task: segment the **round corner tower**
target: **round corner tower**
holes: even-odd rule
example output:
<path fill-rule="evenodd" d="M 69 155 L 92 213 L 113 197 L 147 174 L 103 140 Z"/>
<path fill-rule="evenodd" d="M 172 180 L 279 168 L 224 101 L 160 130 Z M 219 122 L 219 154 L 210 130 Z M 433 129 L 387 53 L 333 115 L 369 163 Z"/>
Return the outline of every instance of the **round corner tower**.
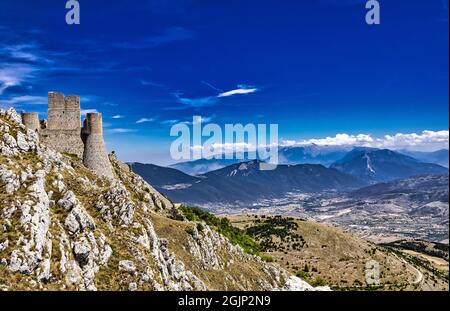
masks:
<path fill-rule="evenodd" d="M 27 127 L 25 128 L 30 129 L 34 131 L 38 131 L 40 129 L 40 125 L 39 116 L 37 112 L 24 112 L 21 114 L 22 118 L 22 123 Z"/>
<path fill-rule="evenodd" d="M 84 144 L 83 163 L 85 166 L 101 176 L 113 177 L 112 167 L 108 157 L 103 137 L 102 121 L 102 117 L 101 113 L 87 113 L 82 132 L 84 137 L 85 146 Z"/>

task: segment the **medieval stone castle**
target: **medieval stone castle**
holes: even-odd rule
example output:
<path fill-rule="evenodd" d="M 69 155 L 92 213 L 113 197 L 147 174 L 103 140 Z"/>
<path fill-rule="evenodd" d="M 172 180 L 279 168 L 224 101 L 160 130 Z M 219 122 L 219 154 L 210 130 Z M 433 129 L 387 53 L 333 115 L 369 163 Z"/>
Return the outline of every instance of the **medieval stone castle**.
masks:
<path fill-rule="evenodd" d="M 47 146 L 58 151 L 75 155 L 82 159 L 85 166 L 93 171 L 100 176 L 113 177 L 112 169 L 103 139 L 102 117 L 101 113 L 88 113 L 81 128 L 80 97 L 72 95 L 66 97 L 61 93 L 50 92 L 48 95 L 48 116 L 47 121 L 39 120 L 39 115 L 35 112 L 28 112 L 22 113 L 22 118 L 24 125 L 28 128 L 38 132 L 40 141 Z"/>

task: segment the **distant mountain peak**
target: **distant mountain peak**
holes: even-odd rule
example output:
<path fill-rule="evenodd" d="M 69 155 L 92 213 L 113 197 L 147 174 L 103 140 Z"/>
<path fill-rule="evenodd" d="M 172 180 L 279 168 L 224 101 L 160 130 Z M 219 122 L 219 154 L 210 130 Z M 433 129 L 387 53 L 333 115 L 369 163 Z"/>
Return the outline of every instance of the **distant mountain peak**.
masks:
<path fill-rule="evenodd" d="M 444 174 L 448 172 L 446 168 L 436 164 L 423 163 L 409 156 L 387 149 L 363 148 L 355 148 L 341 159 L 332 164 L 331 167 L 371 183 L 381 182 L 418 175 L 427 174 Z"/>

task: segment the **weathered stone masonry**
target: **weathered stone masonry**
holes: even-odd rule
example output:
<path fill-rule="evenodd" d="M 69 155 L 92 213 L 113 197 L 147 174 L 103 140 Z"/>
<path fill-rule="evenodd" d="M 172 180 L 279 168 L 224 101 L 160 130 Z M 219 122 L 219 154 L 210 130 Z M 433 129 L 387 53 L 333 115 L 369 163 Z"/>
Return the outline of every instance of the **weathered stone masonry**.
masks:
<path fill-rule="evenodd" d="M 48 117 L 47 122 L 39 120 L 38 113 L 32 112 L 22 113 L 22 121 L 27 128 L 37 131 L 41 142 L 51 148 L 60 152 L 64 152 L 76 155 L 82 159 L 85 166 L 99 175 L 109 177 L 113 177 L 112 169 L 108 157 L 103 138 L 102 121 L 102 117 L 101 113 L 88 113 L 84 122 L 83 129 L 81 125 L 80 97 L 72 95 L 66 97 L 61 93 L 48 92 Z"/>

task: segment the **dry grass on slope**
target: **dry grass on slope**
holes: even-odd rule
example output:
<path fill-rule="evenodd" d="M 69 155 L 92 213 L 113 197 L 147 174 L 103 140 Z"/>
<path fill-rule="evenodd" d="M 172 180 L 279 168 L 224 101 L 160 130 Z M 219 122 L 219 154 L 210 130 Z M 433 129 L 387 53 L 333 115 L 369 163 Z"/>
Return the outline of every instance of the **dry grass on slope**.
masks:
<path fill-rule="evenodd" d="M 359 238 L 338 228 L 305 220 L 281 217 L 269 217 L 248 215 L 229 217 L 233 225 L 252 233 L 257 241 L 266 246 L 263 251 L 267 255 L 271 257 L 282 266 L 291 272 L 301 277 L 313 285 L 327 284 L 335 290 L 412 290 L 430 289 L 441 290 L 449 287 L 443 282 L 422 282 L 415 284 L 417 276 L 417 269 L 409 262 L 395 254 L 390 250 Z M 366 264 L 372 260 L 378 262 L 380 269 L 380 287 L 367 286 L 366 279 Z"/>

